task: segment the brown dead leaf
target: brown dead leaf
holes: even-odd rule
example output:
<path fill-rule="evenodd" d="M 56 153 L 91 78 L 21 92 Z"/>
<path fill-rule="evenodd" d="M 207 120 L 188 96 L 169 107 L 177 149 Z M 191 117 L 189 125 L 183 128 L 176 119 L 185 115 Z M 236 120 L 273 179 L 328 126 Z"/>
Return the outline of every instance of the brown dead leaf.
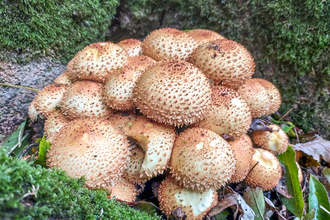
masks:
<path fill-rule="evenodd" d="M 228 197 L 220 201 L 208 214 L 209 216 L 213 216 L 220 213 L 227 208 L 232 206 L 236 206 L 236 210 L 238 210 L 237 208 L 238 204 L 235 198 L 236 197 L 229 196 L 231 197 Z"/>
<path fill-rule="evenodd" d="M 283 183 L 282 178 L 277 185 L 275 189 L 277 193 L 278 193 L 286 197 L 287 198 L 292 198 L 292 197 L 289 193 L 287 188 Z"/>
<path fill-rule="evenodd" d="M 326 162 L 330 163 L 330 141 L 328 141 L 317 135 L 315 135 L 316 137 L 316 139 L 312 141 L 305 143 L 299 143 L 294 145 L 293 149 L 297 151 L 302 151 L 308 155 L 312 156 L 314 160 L 320 162 L 321 156 Z"/>

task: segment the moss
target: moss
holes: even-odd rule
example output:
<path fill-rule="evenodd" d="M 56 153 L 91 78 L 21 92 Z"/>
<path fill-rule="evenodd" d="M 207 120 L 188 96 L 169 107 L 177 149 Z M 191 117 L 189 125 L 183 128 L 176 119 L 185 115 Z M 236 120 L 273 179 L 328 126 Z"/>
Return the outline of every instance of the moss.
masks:
<path fill-rule="evenodd" d="M 135 0 L 128 0 L 122 2 L 119 12 L 119 30 L 123 33 L 130 33 L 132 37 L 142 38 L 151 31 L 157 28 L 170 26 L 184 30 L 198 28 L 205 28 L 213 30 L 232 40 L 242 43 L 253 55 L 257 64 L 256 72 L 254 76 L 264 78 L 273 82 L 282 92 L 283 104 L 280 110 L 283 114 L 293 107 L 296 107 L 289 115 L 297 125 L 307 131 L 315 128 L 325 137 L 330 138 L 330 89 L 330 82 L 329 78 L 330 70 L 330 37 L 329 33 L 330 19 L 330 2 L 319 0 L 312 1 L 308 0 L 300 1 L 285 0 L 281 1 L 256 0 L 246 1 L 237 0 L 229 1 L 205 0 L 175 0 L 165 1 L 145 0 L 141 1 Z"/>
<path fill-rule="evenodd" d="M 81 49 L 92 42 L 103 41 L 107 29 L 110 25 L 116 9 L 119 4 L 119 0 L 97 0 L 81 1 L 67 0 L 51 1 L 41 0 L 37 1 L 33 0 L 15 1 L 4 0 L 0 2 L 0 49 L 21 52 L 29 52 L 33 53 L 35 57 L 48 53 L 54 53 L 60 56 L 61 60 L 66 63 Z"/>
<path fill-rule="evenodd" d="M 148 219 L 161 219 L 156 216 L 150 216 L 143 212 L 137 211 L 112 199 L 108 199 L 105 192 L 92 190 L 83 187 L 84 179 L 75 179 L 67 177 L 64 171 L 47 169 L 43 168 L 39 166 L 33 167 L 25 161 L 21 161 L 17 159 L 5 156 L 0 148 L 0 219 L 71 219 L 139 219 L 143 220 Z M 35 195 L 33 195 L 33 187 L 37 189 Z"/>

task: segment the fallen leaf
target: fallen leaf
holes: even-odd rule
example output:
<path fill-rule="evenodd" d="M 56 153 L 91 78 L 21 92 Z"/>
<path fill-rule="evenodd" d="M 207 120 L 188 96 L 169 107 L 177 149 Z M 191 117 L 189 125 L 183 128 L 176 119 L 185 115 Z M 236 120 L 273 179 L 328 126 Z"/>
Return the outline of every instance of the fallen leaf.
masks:
<path fill-rule="evenodd" d="M 330 184 L 330 168 L 324 168 L 322 171 L 322 173 L 328 181 Z"/>
<path fill-rule="evenodd" d="M 317 135 L 314 135 L 317 137 L 314 140 L 306 143 L 299 143 L 294 145 L 293 149 L 297 151 L 302 151 L 308 155 L 312 156 L 314 160 L 320 162 L 320 157 L 321 155 L 326 162 L 330 163 L 330 141 L 328 141 Z"/>
<path fill-rule="evenodd" d="M 281 179 L 277 185 L 275 189 L 277 193 L 278 193 L 286 197 L 287 198 L 292 198 L 292 197 L 288 191 L 287 187 L 286 187 L 284 183 L 283 185 L 283 180 Z"/>
<path fill-rule="evenodd" d="M 270 219 L 270 218 L 274 213 L 275 211 L 276 213 L 276 209 L 275 206 L 272 201 L 268 199 L 268 198 L 264 196 L 265 204 L 266 204 L 265 209 L 264 218 L 266 219 Z"/>
<path fill-rule="evenodd" d="M 265 206 L 265 202 L 262 188 L 258 187 L 256 188 L 252 188 L 248 187 L 244 193 L 243 197 L 246 202 L 253 210 L 256 213 L 255 220 L 264 220 Z"/>

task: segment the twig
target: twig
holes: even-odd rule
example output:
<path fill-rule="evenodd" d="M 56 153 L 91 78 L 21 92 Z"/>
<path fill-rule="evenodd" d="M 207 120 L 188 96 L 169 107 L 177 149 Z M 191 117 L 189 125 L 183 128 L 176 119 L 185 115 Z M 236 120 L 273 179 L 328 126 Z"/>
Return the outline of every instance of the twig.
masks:
<path fill-rule="evenodd" d="M 102 216 L 104 211 L 102 207 L 100 215 L 98 217 L 101 219 Z"/>
<path fill-rule="evenodd" d="M 296 127 L 294 127 L 294 131 L 296 135 L 297 139 L 297 142 L 300 143 L 299 137 L 298 134 Z"/>
<path fill-rule="evenodd" d="M 259 161 L 252 167 L 247 175 L 248 176 L 257 165 L 258 165 Z"/>
<path fill-rule="evenodd" d="M 294 107 L 292 107 L 289 111 L 282 116 L 278 121 L 280 121 L 286 116 L 294 109 L 296 108 Z"/>
<path fill-rule="evenodd" d="M 0 83 L 0 86 L 5 86 L 17 88 L 21 88 L 31 90 L 38 92 L 40 92 L 40 90 L 34 88 L 22 86 L 15 85 L 4 83 Z"/>
<path fill-rule="evenodd" d="M 21 143 L 22 139 L 22 138 L 25 128 L 24 130 L 25 126 L 23 126 L 20 130 L 18 136 L 18 145 L 19 143 L 18 147 L 20 148 L 21 146 L 22 141 Z"/>
<path fill-rule="evenodd" d="M 8 153 L 7 156 L 11 156 L 10 155 L 19 145 L 19 143 L 18 143 L 12 147 Z M 22 139 L 22 142 L 29 134 L 28 132 Z"/>
<path fill-rule="evenodd" d="M 328 214 L 330 215 L 330 212 L 321 205 L 319 205 L 320 208 Z"/>
<path fill-rule="evenodd" d="M 25 157 L 25 155 L 31 148 L 35 146 L 39 146 L 39 143 L 34 143 L 30 145 L 23 150 L 18 157 L 18 158 L 22 158 L 24 155 Z"/>

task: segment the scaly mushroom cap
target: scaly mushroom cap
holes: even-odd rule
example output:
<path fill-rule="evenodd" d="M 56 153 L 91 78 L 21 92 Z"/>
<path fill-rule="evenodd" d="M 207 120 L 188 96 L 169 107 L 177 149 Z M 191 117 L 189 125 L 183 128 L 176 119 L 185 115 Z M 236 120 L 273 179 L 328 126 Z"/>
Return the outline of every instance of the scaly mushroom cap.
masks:
<path fill-rule="evenodd" d="M 197 41 L 199 45 L 212 41 L 219 39 L 226 39 L 226 38 L 219 34 L 213 31 L 204 29 L 195 29 L 191 30 L 186 32 L 186 33 Z"/>
<path fill-rule="evenodd" d="M 189 61 L 195 65 L 204 72 L 206 76 L 218 82 L 221 82 L 221 85 L 227 86 L 234 89 L 237 89 L 253 75 L 255 68 L 254 59 L 246 49 L 240 44 L 236 42 L 229 40 L 219 39 L 214 41 L 200 45 L 197 49 L 193 52 Z"/>
<path fill-rule="evenodd" d="M 230 179 L 235 171 L 236 160 L 230 145 L 221 137 L 212 131 L 201 128 L 191 128 L 180 133 L 176 139 L 173 147 L 170 165 L 172 175 L 183 186 L 194 190 L 203 191 L 210 188 L 217 189 L 226 184 Z"/>
<path fill-rule="evenodd" d="M 269 125 L 268 127 L 272 128 L 273 132 L 265 131 L 253 131 L 252 135 L 252 139 L 255 144 L 266 150 L 270 151 L 275 154 L 280 154 L 286 151 L 289 144 L 289 139 L 286 133 L 277 125 L 273 124 L 274 125 Z"/>
<path fill-rule="evenodd" d="M 68 87 L 67 85 L 59 84 L 54 83 L 47 86 L 42 89 L 38 94 L 35 99 L 35 109 L 39 112 L 44 116 L 47 117 L 48 114 L 54 111 L 58 108 L 61 107 L 61 101 L 64 94 L 67 91 Z"/>
<path fill-rule="evenodd" d="M 30 104 L 29 108 L 28 109 L 28 115 L 31 121 L 33 122 L 37 120 L 38 115 L 43 118 L 44 118 L 40 113 L 40 112 L 36 110 L 35 105 L 35 100 L 37 99 L 34 99 Z"/>
<path fill-rule="evenodd" d="M 134 39 L 127 39 L 123 40 L 116 44 L 127 51 L 129 56 L 132 57 L 138 56 L 142 54 L 142 42 L 140 40 Z"/>
<path fill-rule="evenodd" d="M 206 112 L 210 108 L 211 100 L 211 88 L 206 77 L 202 73 L 199 69 L 195 67 L 191 64 L 183 61 L 164 61 L 156 64 L 151 67 L 138 78 L 134 92 L 133 100 L 138 109 L 149 118 L 160 123 L 172 126 L 181 126 L 184 124 L 191 124 L 203 119 Z"/>
<path fill-rule="evenodd" d="M 134 202 L 136 198 L 137 193 L 137 189 L 135 185 L 126 180 L 122 178 L 117 179 L 112 185 L 106 188 L 107 189 L 111 190 L 111 197 L 115 197 L 116 199 L 117 200 L 127 202 Z"/>
<path fill-rule="evenodd" d="M 108 78 L 105 83 L 103 90 L 104 103 L 105 103 L 110 107 L 116 110 L 128 110 L 134 108 L 133 97 L 133 89 L 136 85 L 136 81 L 145 70 L 149 66 L 156 62 L 151 58 L 144 56 L 138 56 L 128 60 L 132 61 L 129 66 L 125 67 L 120 70 L 114 71 Z"/>
<path fill-rule="evenodd" d="M 252 187 L 260 187 L 264 190 L 269 190 L 275 187 L 278 183 L 281 178 L 282 172 L 281 166 L 278 160 L 275 155 L 270 152 L 263 149 L 255 149 L 254 154 L 252 158 L 251 164 L 251 168 L 254 167 L 253 169 L 246 178 L 245 181 Z"/>
<path fill-rule="evenodd" d="M 236 167 L 234 175 L 232 177 L 230 182 L 236 183 L 241 181 L 245 179 L 250 169 L 250 166 L 253 152 L 254 152 L 252 144 L 252 141 L 250 144 L 250 142 L 246 140 L 246 137 L 242 137 L 233 141 L 228 142 L 231 146 L 235 156 L 236 162 Z"/>
<path fill-rule="evenodd" d="M 129 145 L 126 137 L 114 129 L 110 122 L 104 119 L 94 118 L 93 120 L 89 119 L 78 119 L 74 120 L 64 127 L 61 130 L 47 154 L 47 165 L 51 167 L 57 167 L 64 170 L 72 177 L 78 177 L 85 176 L 87 181 L 86 183 L 88 187 L 92 188 L 101 187 L 105 187 L 120 177 L 124 170 L 129 159 Z"/>
<path fill-rule="evenodd" d="M 122 127 L 121 131 L 127 136 L 132 138 L 138 142 L 137 144 L 144 150 L 144 155 L 142 163 L 140 168 L 136 167 L 136 161 L 141 162 L 141 159 L 135 159 L 133 163 L 128 165 L 126 179 L 130 179 L 131 182 L 138 183 L 142 182 L 146 179 L 149 179 L 163 172 L 167 167 L 170 158 L 176 135 L 175 134 L 175 129 L 172 127 L 168 127 L 151 121 L 143 116 L 139 116 L 134 119 L 129 121 Z M 139 151 L 132 149 L 133 153 Z"/>
<path fill-rule="evenodd" d="M 55 139 L 61 128 L 68 124 L 71 121 L 65 117 L 59 110 L 58 110 L 49 114 L 46 121 L 45 120 L 44 131 L 46 139 L 52 143 L 53 143 Z"/>
<path fill-rule="evenodd" d="M 177 29 L 171 28 L 165 28 L 163 29 L 155 30 L 148 35 L 143 42 L 142 46 L 143 54 L 149 56 L 157 61 L 166 60 L 187 60 L 193 51 L 198 45 L 196 41 L 186 33 Z"/>
<path fill-rule="evenodd" d="M 145 182 L 150 179 L 149 177 L 142 172 L 141 173 L 142 167 L 142 165 L 144 161 L 146 152 L 144 151 L 142 147 L 136 145 L 133 149 L 130 150 L 131 152 L 130 160 L 127 165 L 127 167 L 123 174 L 123 178 L 124 178 L 128 181 L 134 184 L 141 184 Z"/>
<path fill-rule="evenodd" d="M 102 94 L 103 84 L 91 81 L 79 81 L 72 84 L 67 91 L 63 97 L 61 105 L 62 105 L 62 111 L 65 116 L 71 119 L 79 117 L 90 117 L 88 118 L 97 117 L 107 117 L 114 113 L 108 106 L 103 103 L 103 99 Z"/>
<path fill-rule="evenodd" d="M 254 78 L 250 80 L 253 80 L 259 82 L 267 91 L 270 98 L 270 104 L 269 112 L 266 114 L 272 114 L 276 112 L 279 109 L 282 102 L 281 97 L 281 95 L 279 91 L 274 84 L 266 80 L 258 78 Z"/>
<path fill-rule="evenodd" d="M 252 120 L 251 112 L 249 107 L 245 100 L 235 91 L 227 87 L 221 86 L 213 86 L 212 89 L 212 105 L 210 110 L 206 113 L 204 121 L 203 120 L 193 125 L 197 127 L 202 127 L 211 130 L 220 135 L 225 134 L 232 137 L 239 137 L 246 133 L 250 127 Z"/>
<path fill-rule="evenodd" d="M 269 113 L 269 110 L 271 105 L 270 98 L 268 94 L 268 92 L 261 84 L 254 80 L 251 79 L 246 82 L 237 90 L 238 92 L 241 96 L 248 104 L 250 108 L 252 115 L 253 118 L 260 117 Z"/>
<path fill-rule="evenodd" d="M 72 83 L 69 77 L 68 72 L 65 72 L 63 73 L 57 77 L 54 81 L 54 83 L 60 84 L 71 85 Z"/>
<path fill-rule="evenodd" d="M 180 207 L 186 215 L 188 220 L 201 220 L 217 203 L 218 198 L 216 190 L 209 189 L 209 190 L 201 192 L 185 188 L 181 186 L 172 178 L 168 177 L 161 183 L 159 190 L 158 199 L 160 203 L 160 209 L 169 217 L 172 211 Z"/>
<path fill-rule="evenodd" d="M 108 75 L 113 71 L 126 65 L 129 56 L 128 55 L 127 51 L 123 49 L 119 46 L 111 42 L 98 42 L 85 47 L 82 51 L 78 52 L 76 56 L 68 63 L 67 70 L 69 77 L 73 82 L 79 80 L 90 80 L 100 82 L 104 82 Z"/>

